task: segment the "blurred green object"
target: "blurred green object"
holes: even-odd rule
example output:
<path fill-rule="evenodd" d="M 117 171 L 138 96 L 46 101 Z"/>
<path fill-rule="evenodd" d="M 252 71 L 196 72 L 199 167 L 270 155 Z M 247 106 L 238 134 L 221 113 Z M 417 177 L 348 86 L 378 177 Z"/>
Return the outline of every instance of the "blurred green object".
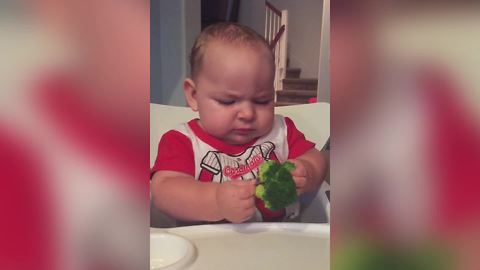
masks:
<path fill-rule="evenodd" d="M 370 241 L 360 240 L 351 241 L 347 244 L 345 243 L 338 247 L 334 252 L 333 260 L 331 269 L 336 270 L 443 270 L 452 269 L 452 256 L 446 249 L 440 245 L 436 245 L 432 243 L 417 244 L 406 246 L 396 245 L 393 243 L 387 243 L 381 244 Z"/>
<path fill-rule="evenodd" d="M 295 165 L 288 161 L 282 164 L 269 160 L 262 164 L 259 170 L 259 184 L 256 188 L 256 197 L 264 201 L 266 208 L 276 211 L 285 207 L 296 201 L 297 197 L 296 186 L 291 173 L 295 169 Z"/>

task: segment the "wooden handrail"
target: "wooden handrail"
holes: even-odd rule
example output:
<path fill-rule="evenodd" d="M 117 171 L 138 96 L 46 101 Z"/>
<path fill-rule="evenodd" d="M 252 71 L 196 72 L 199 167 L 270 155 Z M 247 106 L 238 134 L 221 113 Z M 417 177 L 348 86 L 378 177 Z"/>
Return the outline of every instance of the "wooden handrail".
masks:
<path fill-rule="evenodd" d="M 285 25 L 282 25 L 279 30 L 277 34 L 276 34 L 274 38 L 269 45 L 271 50 L 273 50 L 280 39 L 285 30 Z"/>
<path fill-rule="evenodd" d="M 271 2 L 265 1 L 266 6 L 269 8 L 275 13 L 279 16 L 281 16 L 282 13 L 280 13 L 282 12 L 270 3 Z"/>

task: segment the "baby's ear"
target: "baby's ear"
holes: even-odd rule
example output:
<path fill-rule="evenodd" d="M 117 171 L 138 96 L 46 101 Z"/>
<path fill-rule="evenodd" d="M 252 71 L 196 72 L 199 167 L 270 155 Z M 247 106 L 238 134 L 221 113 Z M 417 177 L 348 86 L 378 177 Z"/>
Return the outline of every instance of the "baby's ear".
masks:
<path fill-rule="evenodd" d="M 185 79 L 185 80 L 183 85 L 185 97 L 188 105 L 194 111 L 198 111 L 197 94 L 197 90 L 195 84 L 192 79 L 189 78 Z"/>

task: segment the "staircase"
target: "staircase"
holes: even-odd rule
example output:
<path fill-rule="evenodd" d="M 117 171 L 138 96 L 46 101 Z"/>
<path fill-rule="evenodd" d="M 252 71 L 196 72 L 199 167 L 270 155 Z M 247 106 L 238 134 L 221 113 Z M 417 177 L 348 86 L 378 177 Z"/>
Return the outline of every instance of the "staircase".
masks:
<path fill-rule="evenodd" d="M 300 104 L 304 104 L 308 103 L 309 99 L 317 97 L 317 93 L 318 79 L 314 78 L 300 78 L 301 70 L 300 68 L 287 68 L 286 74 L 286 78 L 282 80 L 283 90 L 276 91 L 277 98 L 274 106 L 284 106 Z"/>
<path fill-rule="evenodd" d="M 265 1 L 265 38 L 273 52 L 275 61 L 275 70 L 274 87 L 276 91 L 276 99 L 275 106 L 283 106 L 308 103 L 310 98 L 316 97 L 317 91 L 318 79 L 314 78 L 300 78 L 301 68 L 288 68 L 287 51 L 288 27 L 288 10 L 280 10 L 267 1 Z"/>

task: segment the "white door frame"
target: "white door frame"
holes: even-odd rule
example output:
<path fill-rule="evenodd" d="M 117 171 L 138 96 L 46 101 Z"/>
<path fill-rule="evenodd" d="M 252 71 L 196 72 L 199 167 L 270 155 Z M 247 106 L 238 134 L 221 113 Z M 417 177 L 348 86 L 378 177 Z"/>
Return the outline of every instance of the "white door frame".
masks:
<path fill-rule="evenodd" d="M 330 102 L 330 76 L 329 78 L 330 70 L 330 7 L 330 0 L 324 0 L 323 5 L 322 24 L 320 42 L 319 67 L 318 81 L 317 94 L 317 102 Z"/>

